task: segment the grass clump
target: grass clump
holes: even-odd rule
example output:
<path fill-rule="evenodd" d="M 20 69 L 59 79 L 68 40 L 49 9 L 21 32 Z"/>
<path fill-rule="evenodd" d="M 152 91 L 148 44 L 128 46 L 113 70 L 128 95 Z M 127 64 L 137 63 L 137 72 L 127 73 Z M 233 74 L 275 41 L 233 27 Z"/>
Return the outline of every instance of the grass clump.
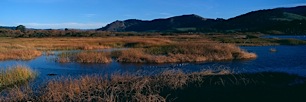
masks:
<path fill-rule="evenodd" d="M 59 53 L 61 54 L 57 55 L 59 57 L 55 60 L 58 62 L 62 63 L 66 63 L 71 62 L 72 58 L 73 60 L 72 56 L 75 56 L 75 53 L 69 52 L 62 52 L 64 53 Z"/>
<path fill-rule="evenodd" d="M 239 59 L 248 59 L 257 58 L 256 54 L 252 53 L 249 53 L 242 50 L 238 47 L 234 45 L 228 44 L 211 43 L 207 44 L 176 44 L 159 46 L 144 48 L 132 49 L 120 51 L 113 54 L 117 60 L 117 61 L 122 62 L 144 63 L 164 63 L 183 62 L 191 62 L 212 61 L 226 60 Z"/>
<path fill-rule="evenodd" d="M 102 52 L 80 52 L 82 53 L 78 53 L 76 56 L 76 61 L 82 63 L 110 63 L 112 60 L 110 56 L 110 53 Z"/>
<path fill-rule="evenodd" d="M 24 66 L 17 65 L 17 66 L 12 67 L 5 69 L 1 69 L 0 72 L 0 89 L 18 84 L 27 82 L 28 80 L 33 79 L 36 75 L 36 73 L 28 67 Z"/>

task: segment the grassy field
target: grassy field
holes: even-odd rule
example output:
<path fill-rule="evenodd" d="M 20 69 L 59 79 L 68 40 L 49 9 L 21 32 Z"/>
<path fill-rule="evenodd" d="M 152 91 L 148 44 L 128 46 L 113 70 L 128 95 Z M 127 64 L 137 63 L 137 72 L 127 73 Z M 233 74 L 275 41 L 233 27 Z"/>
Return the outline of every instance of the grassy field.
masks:
<path fill-rule="evenodd" d="M 163 44 L 167 43 L 171 43 L 171 41 L 166 38 L 152 37 L 65 37 L 61 38 L 0 38 L 0 44 L 2 48 L 24 48 L 42 50 L 47 50 L 45 51 L 52 50 L 85 50 L 102 49 L 107 48 L 124 47 L 128 45 L 129 44 L 138 44 L 138 46 L 147 46 Z"/>
<path fill-rule="evenodd" d="M 17 65 L 17 66 L 10 67 L 5 69 L 0 69 L 0 90 L 4 89 L 4 88 L 20 84 L 24 83 L 31 79 L 33 79 L 36 75 L 36 73 L 28 67 L 24 66 Z"/>
<path fill-rule="evenodd" d="M 30 60 L 42 55 L 41 51 L 29 49 L 3 49 L 5 50 L 1 50 L 0 53 L 0 60 Z"/>

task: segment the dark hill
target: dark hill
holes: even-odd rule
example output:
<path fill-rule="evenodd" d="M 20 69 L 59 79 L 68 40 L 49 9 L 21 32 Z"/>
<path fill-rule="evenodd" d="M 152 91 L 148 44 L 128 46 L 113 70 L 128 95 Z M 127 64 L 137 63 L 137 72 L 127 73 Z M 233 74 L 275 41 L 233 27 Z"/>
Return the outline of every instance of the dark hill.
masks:
<path fill-rule="evenodd" d="M 114 31 L 173 31 L 182 28 L 188 29 L 202 27 L 212 27 L 217 21 L 213 19 L 211 19 L 203 18 L 197 15 L 192 14 L 190 15 L 186 15 L 178 16 L 162 19 L 156 19 L 149 21 L 132 19 L 123 21 L 116 21 L 102 28 L 101 28 L 97 30 Z"/>
<path fill-rule="evenodd" d="M 306 6 L 298 6 L 300 7 L 288 8 L 278 8 L 274 9 L 260 10 L 251 12 L 232 18 L 229 19 L 222 23 L 222 25 L 221 25 L 216 26 L 220 28 L 217 29 L 229 30 L 238 31 L 254 31 L 267 32 L 276 31 L 286 33 L 305 33 L 306 23 L 306 17 L 304 16 L 306 13 Z"/>
<path fill-rule="evenodd" d="M 306 6 L 297 6 L 299 7 L 289 8 L 279 8 L 285 11 L 286 12 L 292 13 L 304 16 L 306 16 Z"/>
<path fill-rule="evenodd" d="M 306 6 L 297 6 L 299 7 L 283 8 L 279 8 L 262 10 L 254 11 L 232 18 L 226 20 L 222 19 L 214 19 L 204 18 L 195 14 L 178 16 L 162 19 L 157 19 L 149 21 L 132 19 L 123 21 L 116 21 L 106 26 L 97 30 L 110 31 L 134 31 L 139 32 L 154 31 L 161 32 L 186 31 L 191 32 L 189 31 L 200 32 L 234 32 L 239 31 L 250 32 L 254 32 L 275 33 L 273 32 L 292 34 L 306 34 Z"/>

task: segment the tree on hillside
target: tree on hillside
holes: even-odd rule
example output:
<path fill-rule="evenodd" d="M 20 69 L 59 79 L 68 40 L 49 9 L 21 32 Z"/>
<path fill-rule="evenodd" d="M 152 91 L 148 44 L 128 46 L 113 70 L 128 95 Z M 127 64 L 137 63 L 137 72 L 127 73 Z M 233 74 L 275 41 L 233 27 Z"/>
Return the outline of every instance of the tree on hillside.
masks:
<path fill-rule="evenodd" d="M 16 28 L 16 30 L 20 30 L 21 32 L 25 33 L 26 29 L 27 28 L 23 25 L 18 25 Z"/>

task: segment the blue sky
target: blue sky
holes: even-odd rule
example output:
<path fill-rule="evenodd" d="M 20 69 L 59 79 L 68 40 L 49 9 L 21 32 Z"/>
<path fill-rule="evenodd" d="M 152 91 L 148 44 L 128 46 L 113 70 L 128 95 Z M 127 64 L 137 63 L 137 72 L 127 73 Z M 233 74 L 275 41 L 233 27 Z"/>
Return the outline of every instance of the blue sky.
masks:
<path fill-rule="evenodd" d="M 225 18 L 225 19 L 237 16 L 254 10 L 274 8 L 279 7 L 291 7 L 303 5 L 306 5 L 306 0 L 1 0 L 0 5 L 1 5 L 0 14 L 1 12 L 0 21 L 0 26 L 16 26 L 21 24 L 26 26 L 28 28 L 41 28 L 46 29 L 50 28 L 54 29 L 63 28 L 68 28 L 91 29 L 101 27 L 116 20 L 135 19 L 151 20 L 157 18 L 163 18 L 186 14 L 196 14 L 206 18 Z"/>

